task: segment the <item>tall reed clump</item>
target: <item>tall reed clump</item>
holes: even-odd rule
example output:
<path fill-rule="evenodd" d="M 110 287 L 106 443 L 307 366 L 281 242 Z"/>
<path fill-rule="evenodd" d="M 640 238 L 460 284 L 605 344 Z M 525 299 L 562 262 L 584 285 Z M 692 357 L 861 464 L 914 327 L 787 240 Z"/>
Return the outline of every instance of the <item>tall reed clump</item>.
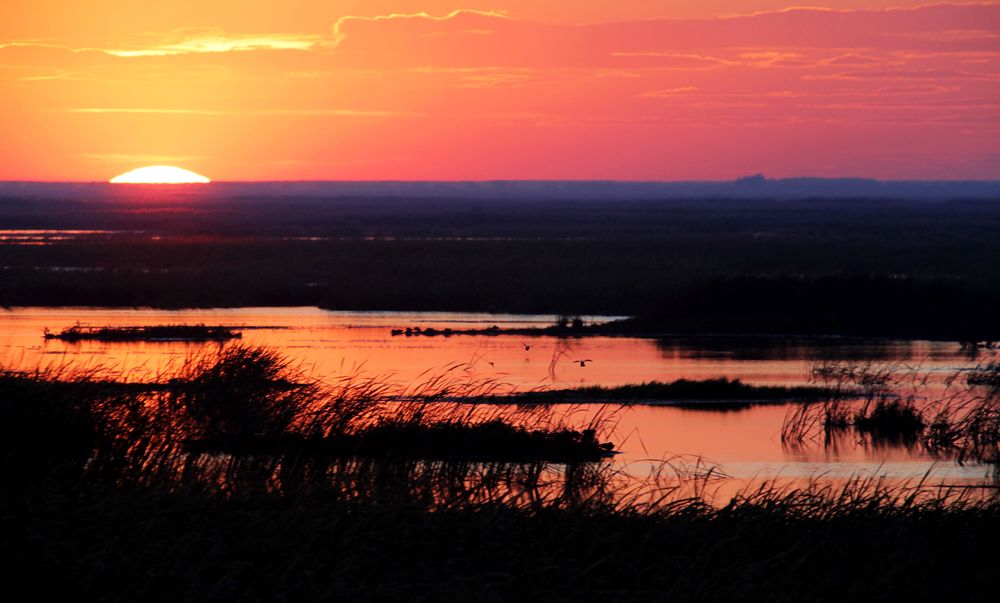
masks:
<path fill-rule="evenodd" d="M 916 406 L 913 392 L 919 387 L 907 367 L 893 364 L 871 362 L 859 364 L 824 362 L 813 366 L 813 378 L 835 394 L 815 404 L 802 405 L 791 409 L 783 422 L 781 437 L 785 443 L 800 442 L 821 435 L 828 443 L 844 431 L 853 429 L 877 442 L 916 439 L 925 427 L 922 417 Z"/>
<path fill-rule="evenodd" d="M 12 419 L 5 425 L 33 424 L 53 441 L 46 451 L 85 467 L 89 475 L 136 482 L 165 484 L 194 480 L 202 483 L 285 484 L 339 468 L 345 476 L 372 470 L 364 461 L 451 461 L 458 467 L 476 462 L 534 464 L 599 461 L 610 456 L 612 445 L 599 439 L 607 417 L 599 411 L 584 425 L 571 425 L 570 419 L 545 410 L 456 403 L 453 398 L 472 401 L 495 395 L 502 385 L 488 380 L 472 380 L 457 364 L 425 377 L 416 385 L 400 384 L 384 377 L 353 374 L 327 382 L 313 379 L 271 350 L 237 345 L 191 358 L 173 374 L 149 383 L 127 383 L 98 379 L 88 373 L 9 375 L 1 384 L 6 392 L 4 410 Z M 28 454 L 30 443 L 11 438 L 6 443 L 20 454 Z M 59 413 L 56 420 L 37 411 L 50 407 Z M 72 445 L 78 454 L 68 456 L 60 448 Z M 63 425 L 74 437 L 59 432 Z"/>
<path fill-rule="evenodd" d="M 32 482 L 0 490 L 0 547 L 7 555 L 0 572 L 9 589 L 24 587 L 37 596 L 91 600 L 408 600 L 412 599 L 543 600 L 850 600 L 909 598 L 991 600 L 997 577 L 994 559 L 981 553 L 1000 539 L 1000 501 L 995 490 L 887 482 L 875 477 L 793 483 L 764 482 L 745 487 L 727 499 L 717 497 L 726 476 L 701 459 L 673 458 L 652 466 L 649 476 L 634 476 L 612 463 L 512 459 L 426 458 L 420 434 L 458 430 L 522 446 L 511 430 L 543 434 L 541 442 L 570 423 L 558 412 L 448 403 L 456 394 L 493 392 L 495 384 L 469 381 L 457 368 L 412 387 L 357 375 L 329 384 L 314 383 L 266 351 L 235 346 L 216 356 L 196 358 L 170 380 L 124 385 L 93 373 L 4 374 L 0 381 L 3 419 L 28 418 L 31 437 L 0 440 L 6 470 L 17 469 Z M 330 441 L 361 443 L 366 436 L 378 454 L 332 454 Z M 602 417 L 585 425 L 600 430 Z"/>
<path fill-rule="evenodd" d="M 921 445 L 928 452 L 954 456 L 961 460 L 996 463 L 1000 457 L 1000 388 L 990 384 L 988 369 L 980 367 L 960 370 L 936 382 L 930 382 L 930 373 L 913 366 L 873 363 L 855 364 L 825 363 L 814 368 L 816 378 L 835 388 L 860 387 L 865 394 L 859 399 L 831 397 L 821 403 L 791 409 L 782 426 L 782 442 L 793 444 L 821 436 L 828 444 L 848 430 L 877 444 Z"/>
<path fill-rule="evenodd" d="M 928 441 L 931 446 L 941 449 L 958 451 L 959 460 L 970 459 L 987 462 L 1000 466 L 1000 382 L 996 381 L 996 364 L 985 367 L 977 367 L 964 371 L 967 390 L 963 396 L 956 396 L 944 403 L 936 405 L 930 415 Z M 952 382 L 960 384 L 962 374 L 952 375 Z"/>
<path fill-rule="evenodd" d="M 919 484 L 890 484 L 871 478 L 788 487 L 771 482 L 743 490 L 719 508 L 687 490 L 608 498 L 599 490 L 569 487 L 575 494 L 510 489 L 507 484 L 522 477 L 545 483 L 544 472 L 529 474 L 508 467 L 481 466 L 478 481 L 449 465 L 418 475 L 400 472 L 410 483 L 409 491 L 381 469 L 358 480 L 348 495 L 328 489 L 206 491 L 189 488 L 166 492 L 158 488 L 81 488 L 32 492 L 17 502 L 0 492 L 0 541 L 13 552 L 1 571 L 10 572 L 7 586 L 31 585 L 33 593 L 96 599 L 251 601 L 255 600 L 385 600 L 438 599 L 589 601 L 643 601 L 664 598 L 685 601 L 771 600 L 992 600 L 997 576 L 994 559 L 984 553 L 1000 537 L 998 500 L 967 490 L 938 490 Z M 608 472 L 584 468 L 580 482 L 608 480 Z M 436 505 L 421 497 L 445 492 Z"/>

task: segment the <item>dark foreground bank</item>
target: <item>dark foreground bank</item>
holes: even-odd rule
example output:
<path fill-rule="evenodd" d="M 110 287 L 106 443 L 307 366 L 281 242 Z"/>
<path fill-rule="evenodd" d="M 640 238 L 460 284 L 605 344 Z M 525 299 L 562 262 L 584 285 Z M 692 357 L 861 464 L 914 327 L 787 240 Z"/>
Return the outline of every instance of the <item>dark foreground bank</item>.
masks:
<path fill-rule="evenodd" d="M 0 468 L 6 482 L 0 492 L 0 576 L 9 592 L 29 592 L 36 598 L 119 601 L 411 601 L 415 600 L 690 601 L 994 600 L 1000 571 L 990 553 L 1000 536 L 1000 499 L 995 488 L 934 488 L 861 479 L 782 486 L 770 482 L 742 492 L 730 501 L 712 499 L 721 479 L 713 468 L 672 459 L 646 480 L 627 478 L 600 454 L 600 425 L 580 433 L 553 414 L 499 411 L 478 422 L 462 408 L 436 416 L 424 404 L 381 404 L 397 392 L 376 381 L 351 378 L 329 387 L 304 381 L 284 359 L 265 350 L 237 346 L 183 366 L 167 387 L 115 386 L 105 373 L 0 373 Z M 418 389 L 425 394 L 455 385 L 439 381 Z M 217 445 L 206 450 L 196 445 L 214 439 Z M 476 396 L 489 397 L 493 391 L 479 387 Z M 302 446 L 312 440 L 337 446 Z"/>
<path fill-rule="evenodd" d="M 970 506 L 883 500 L 873 496 L 765 493 L 714 511 L 693 501 L 657 508 L 620 508 L 587 502 L 566 506 L 487 504 L 430 510 L 420 505 L 345 501 L 337 495 L 214 496 L 206 493 L 82 487 L 44 482 L 25 492 L 0 497 L 0 538 L 7 560 L 1 569 L 7 589 L 27 588 L 36 597 L 50 595 L 77 600 L 218 601 L 386 600 L 725 601 L 743 600 L 800 601 L 993 601 L 999 573 L 990 553 L 1000 536 L 1000 507 L 995 503 Z"/>

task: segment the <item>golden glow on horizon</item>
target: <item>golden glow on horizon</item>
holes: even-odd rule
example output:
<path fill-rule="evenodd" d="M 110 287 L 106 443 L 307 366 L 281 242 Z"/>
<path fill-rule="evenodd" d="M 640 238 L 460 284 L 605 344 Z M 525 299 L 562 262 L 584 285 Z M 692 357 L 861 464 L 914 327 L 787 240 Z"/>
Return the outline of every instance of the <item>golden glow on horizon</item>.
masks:
<path fill-rule="evenodd" d="M 202 184 L 212 182 L 209 178 L 188 170 L 172 166 L 148 166 L 135 169 L 112 178 L 110 183 L 121 184 Z"/>

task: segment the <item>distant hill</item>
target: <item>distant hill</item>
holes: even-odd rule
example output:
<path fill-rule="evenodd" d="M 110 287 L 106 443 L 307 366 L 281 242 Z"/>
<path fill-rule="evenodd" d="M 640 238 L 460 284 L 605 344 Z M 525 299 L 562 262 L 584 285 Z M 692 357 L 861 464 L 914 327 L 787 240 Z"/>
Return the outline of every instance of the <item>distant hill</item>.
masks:
<path fill-rule="evenodd" d="M 184 196 L 241 197 L 374 197 L 504 199 L 553 199 L 624 200 L 706 198 L 777 199 L 812 198 L 891 198 L 920 200 L 981 199 L 1000 198 L 1000 181 L 888 181 L 854 178 L 841 179 L 809 178 L 767 179 L 759 174 L 731 181 L 646 182 L 614 181 L 293 181 L 271 182 L 218 182 L 207 185 L 174 185 L 169 189 L 173 194 Z M 162 197 L 164 188 L 159 186 L 112 185 L 105 183 L 34 182 L 0 181 L 0 198 L 115 199 L 148 191 Z"/>

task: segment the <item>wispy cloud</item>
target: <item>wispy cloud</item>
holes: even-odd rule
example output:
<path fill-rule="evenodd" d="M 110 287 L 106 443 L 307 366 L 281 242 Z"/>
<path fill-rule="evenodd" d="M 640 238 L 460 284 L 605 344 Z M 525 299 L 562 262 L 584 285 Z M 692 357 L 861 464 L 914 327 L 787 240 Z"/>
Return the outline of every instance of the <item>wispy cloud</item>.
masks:
<path fill-rule="evenodd" d="M 112 56 L 126 57 L 169 56 L 186 54 L 239 52 L 263 50 L 294 50 L 301 51 L 310 50 L 322 44 L 323 40 L 318 36 L 308 36 L 285 34 L 235 35 L 219 32 L 194 33 L 172 42 L 151 45 L 146 47 L 119 49 L 101 49 Z"/>
<path fill-rule="evenodd" d="M 887 81 L 892 80 L 929 80 L 933 81 L 961 79 L 974 80 L 1000 80 L 1000 73 L 979 73 L 961 70 L 932 68 L 916 69 L 901 69 L 872 69 L 861 71 L 853 71 L 828 74 L 805 74 L 802 79 L 811 80 L 863 80 L 870 79 Z"/>
<path fill-rule="evenodd" d="M 640 62 L 645 65 L 663 68 L 686 69 L 710 69 L 734 65 L 739 63 L 730 59 L 693 53 L 658 51 L 638 51 L 613 51 L 609 55 L 616 59 L 630 60 L 631 63 Z"/>
<path fill-rule="evenodd" d="M 482 17 L 504 19 L 509 19 L 506 11 L 489 11 L 473 9 L 459 9 L 437 17 L 426 12 L 404 13 L 395 13 L 372 16 L 354 16 L 350 15 L 342 17 L 336 21 L 333 27 L 333 44 L 341 43 L 346 37 L 345 27 L 352 23 L 372 23 L 398 21 L 438 23 L 452 21 L 469 17 Z M 495 30 L 471 28 L 473 29 L 463 29 L 456 32 L 423 32 L 419 34 L 424 36 L 431 35 L 439 35 L 443 33 L 460 33 L 491 34 Z"/>
<path fill-rule="evenodd" d="M 639 97 L 654 98 L 672 98 L 676 97 L 689 96 L 700 91 L 699 88 L 691 86 L 682 86 L 673 88 L 648 91 L 638 95 Z"/>
<path fill-rule="evenodd" d="M 86 114 L 138 114 L 222 116 L 233 115 L 284 116 L 329 116 L 352 117 L 405 117 L 421 115 L 413 112 L 344 109 L 333 108 L 329 109 L 213 109 L 183 108 L 122 107 L 84 107 L 80 108 L 52 109 L 48 111 L 58 112 Z"/>
<path fill-rule="evenodd" d="M 97 53 L 121 58 L 163 57 L 193 54 L 240 52 L 267 50 L 289 50 L 306 51 L 321 47 L 326 41 L 322 36 L 298 34 L 235 34 L 216 29 L 185 29 L 162 34 L 148 34 L 142 37 L 146 39 L 119 46 L 90 46 L 80 47 L 32 41 L 14 41 L 0 44 L 0 50 L 9 48 L 61 50 L 77 54 L 88 53 Z"/>

